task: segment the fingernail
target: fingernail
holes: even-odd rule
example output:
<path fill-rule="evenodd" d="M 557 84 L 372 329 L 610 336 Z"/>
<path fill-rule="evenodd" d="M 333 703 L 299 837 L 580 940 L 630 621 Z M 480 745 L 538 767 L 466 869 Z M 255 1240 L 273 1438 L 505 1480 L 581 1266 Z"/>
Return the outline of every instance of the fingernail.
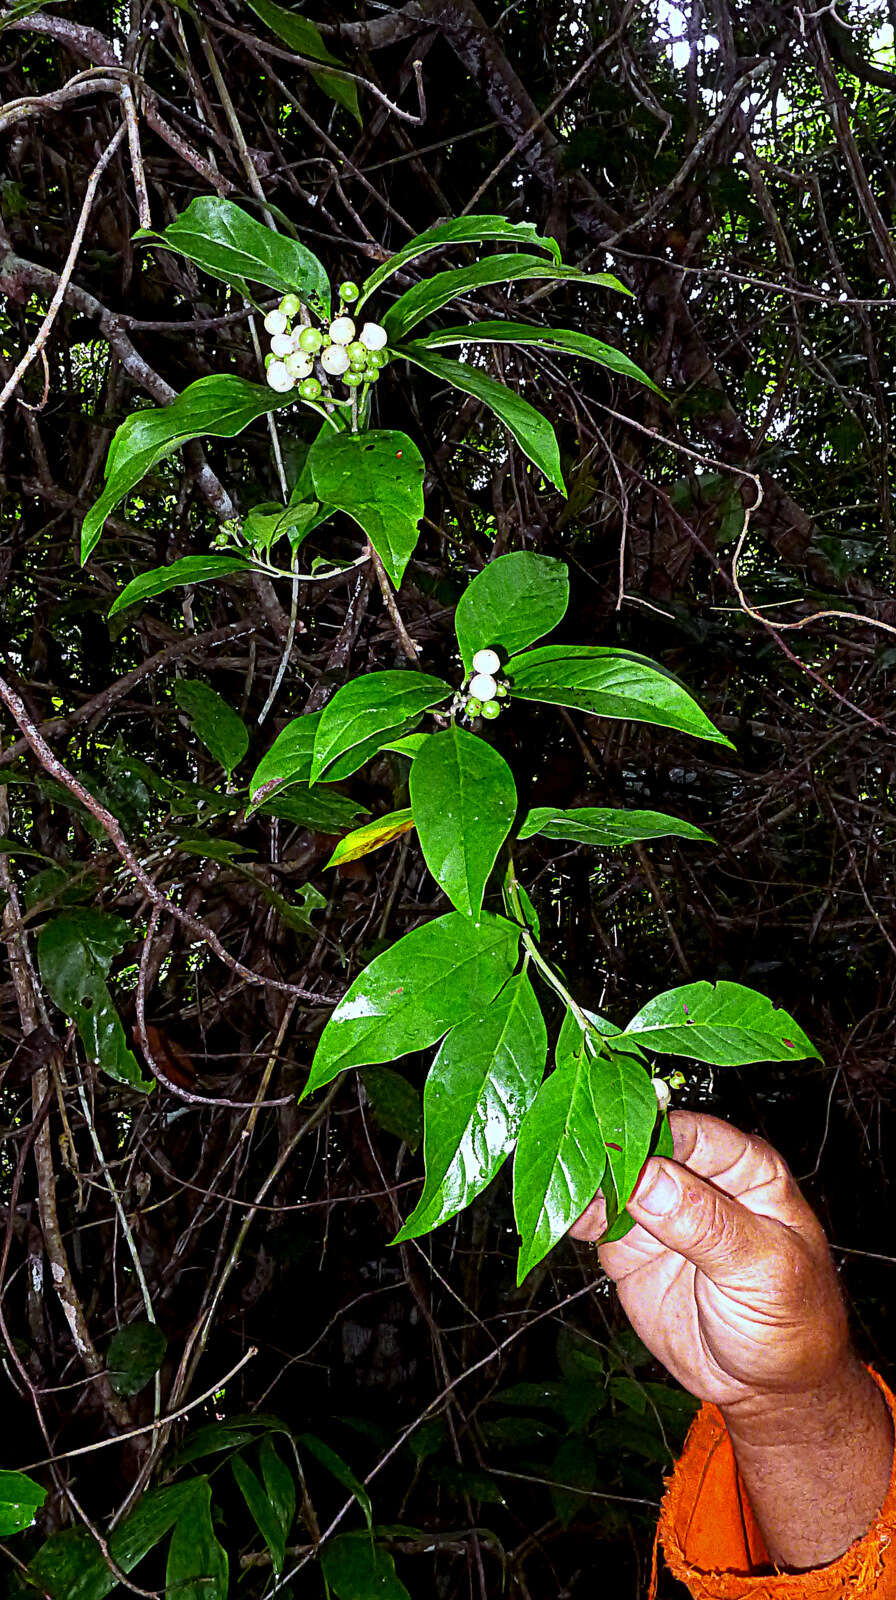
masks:
<path fill-rule="evenodd" d="M 664 1168 L 660 1167 L 655 1170 L 655 1175 L 648 1174 L 647 1186 L 642 1190 L 637 1190 L 633 1198 L 648 1214 L 660 1216 L 671 1212 L 679 1202 L 680 1196 L 679 1186 Z"/>

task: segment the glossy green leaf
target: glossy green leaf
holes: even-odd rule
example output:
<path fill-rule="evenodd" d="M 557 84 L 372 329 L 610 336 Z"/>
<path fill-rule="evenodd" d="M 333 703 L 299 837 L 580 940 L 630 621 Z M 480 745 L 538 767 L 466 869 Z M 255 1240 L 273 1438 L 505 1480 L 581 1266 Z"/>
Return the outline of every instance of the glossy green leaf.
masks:
<path fill-rule="evenodd" d="M 435 1043 L 452 1026 L 484 1011 L 512 973 L 517 957 L 519 929 L 505 919 L 483 913 L 478 923 L 454 911 L 413 930 L 374 959 L 357 977 L 332 1014 L 323 1030 L 302 1099 L 349 1067 L 387 1062 Z"/>
<path fill-rule="evenodd" d="M 738 983 L 700 981 L 667 991 L 651 999 L 628 1024 L 623 1034 L 656 1053 L 679 1055 L 718 1065 L 743 1065 L 763 1061 L 783 1061 L 819 1057 L 819 1052 L 789 1014 L 763 995 Z"/>
<path fill-rule="evenodd" d="M 405 756 L 413 761 L 431 735 L 424 733 L 413 733 L 386 743 L 382 746 L 382 750 Z"/>
<path fill-rule="evenodd" d="M 162 231 L 138 229 L 133 237 L 152 240 L 156 245 L 177 252 L 249 297 L 248 282 L 261 284 L 283 294 L 291 290 L 310 303 L 317 303 L 329 315 L 330 306 L 329 279 L 320 261 L 302 244 L 267 227 L 229 200 L 204 195 L 193 200 L 184 212 Z"/>
<path fill-rule="evenodd" d="M 606 1048 L 593 1062 L 591 1080 L 592 1096 L 601 1135 L 607 1148 L 607 1169 L 603 1180 L 613 1179 L 617 1210 L 625 1205 L 634 1187 L 648 1154 L 659 1114 L 656 1094 L 648 1071 L 632 1057 Z"/>
<path fill-rule="evenodd" d="M 518 802 L 512 772 L 501 756 L 481 738 L 454 725 L 432 735 L 414 760 L 409 777 L 411 808 L 423 855 L 432 874 L 459 911 L 477 918 L 481 909 L 485 887 L 500 850 L 511 829 Z"/>
<path fill-rule="evenodd" d="M 582 357 L 646 386 L 659 395 L 660 390 L 642 369 L 622 352 L 588 335 L 575 331 L 536 326 L 512 321 L 492 320 L 441 329 L 425 336 L 421 341 L 430 350 L 456 345 L 469 345 L 479 343 L 510 343 L 521 347 L 534 346 Z"/>
<path fill-rule="evenodd" d="M 573 707 L 597 715 L 643 722 L 671 728 L 731 748 L 730 742 L 719 732 L 685 689 L 670 675 L 648 658 L 604 647 L 547 645 L 514 657 L 506 666 L 515 698 Z"/>
<path fill-rule="evenodd" d="M 381 1546 L 372 1544 L 369 1536 L 362 1534 L 345 1534 L 336 1536 L 322 1547 L 320 1558 L 326 1582 L 337 1600 L 411 1600 L 408 1591 L 397 1577 L 392 1556 Z"/>
<path fill-rule="evenodd" d="M 106 1355 L 106 1368 L 111 1386 L 118 1395 L 127 1397 L 138 1394 L 152 1380 L 162 1363 L 167 1347 L 167 1339 L 157 1324 L 145 1321 L 128 1324 L 118 1331 L 111 1340 Z"/>
<path fill-rule="evenodd" d="M 532 245 L 549 253 L 555 262 L 560 262 L 560 250 L 554 238 L 540 236 L 532 223 L 511 223 L 505 216 L 494 214 L 478 214 L 455 218 L 426 230 L 412 239 L 371 274 L 362 285 L 362 295 L 357 304 L 358 310 L 373 292 L 409 260 L 415 259 L 444 245 L 482 242 L 494 239 L 508 240 L 521 245 Z"/>
<path fill-rule="evenodd" d="M 249 6 L 263 22 L 299 55 L 336 66 L 343 64 L 332 54 L 325 44 L 318 28 L 308 19 L 269 0 L 246 0 Z M 325 72 L 312 71 L 313 78 L 321 89 L 345 109 L 361 124 L 362 120 L 359 106 L 357 87 L 352 79 Z"/>
<path fill-rule="evenodd" d="M 407 1079 L 390 1067 L 378 1065 L 364 1068 L 360 1074 L 375 1122 L 387 1132 L 402 1140 L 413 1152 L 418 1148 L 423 1130 L 423 1113 L 420 1091 Z"/>
<path fill-rule="evenodd" d="M 289 1430 L 284 1421 L 274 1414 L 257 1412 L 236 1414 L 224 1420 L 203 1425 L 193 1431 L 172 1459 L 171 1466 L 179 1468 L 196 1460 L 239 1448 L 261 1439 L 265 1434 L 274 1433 L 288 1434 Z"/>
<path fill-rule="evenodd" d="M 392 344 L 403 338 L 412 328 L 451 300 L 478 288 L 519 280 L 547 279 L 580 282 L 596 287 L 608 287 L 629 296 L 631 292 L 616 278 L 606 273 L 588 273 L 574 267 L 558 265 L 541 257 L 520 253 L 509 253 L 485 257 L 469 266 L 439 272 L 427 277 L 400 296 L 381 319 Z"/>
<path fill-rule="evenodd" d="M 119 594 L 109 611 L 110 617 L 128 608 L 176 587 L 192 585 L 220 578 L 233 578 L 251 571 L 251 565 L 245 557 L 237 555 L 209 553 L 210 554 L 183 557 L 168 565 L 155 568 L 136 577 Z"/>
<path fill-rule="evenodd" d="M 193 1492 L 177 1518 L 169 1548 L 165 1579 L 167 1592 L 181 1600 L 227 1600 L 229 1558 L 214 1532 L 211 1514 L 211 1489 L 207 1478 L 192 1480 Z"/>
<path fill-rule="evenodd" d="M 280 502 L 264 502 L 252 508 L 245 517 L 242 528 L 242 537 L 263 560 L 269 560 L 272 547 L 282 538 L 287 538 L 293 555 L 314 529 L 327 519 L 329 511 L 321 508 L 317 501 L 301 499 L 295 490 L 285 508 Z"/>
<path fill-rule="evenodd" d="M 296 1514 L 296 1487 L 293 1475 L 280 1457 L 271 1434 L 265 1434 L 259 1447 L 259 1460 L 265 1492 L 271 1509 L 277 1521 L 284 1543 L 290 1533 Z"/>
<path fill-rule="evenodd" d="M 53 1600 L 101 1600 L 118 1587 L 118 1582 L 93 1537 L 85 1528 L 77 1527 L 52 1535 L 42 1546 L 29 1564 L 28 1571 L 39 1592 Z M 128 1574 L 162 1540 L 189 1506 L 195 1492 L 195 1480 L 148 1491 L 109 1537 L 109 1549 L 116 1564 Z"/>
<path fill-rule="evenodd" d="M 552 484 L 565 496 L 567 492 L 563 481 L 558 442 L 552 425 L 544 415 L 514 391 L 471 364 L 437 355 L 418 341 L 402 346 L 401 354 L 430 374 L 483 402 L 508 429 L 524 453 Z"/>
<path fill-rule="evenodd" d="M 458 603 L 455 614 L 455 628 L 465 670 L 470 673 L 474 654 L 482 648 L 497 648 L 510 657 L 553 629 L 565 615 L 569 600 L 569 572 L 564 562 L 527 551 L 508 553 L 489 563 L 470 583 Z"/>
<path fill-rule="evenodd" d="M 575 1036 L 561 1033 L 556 1055 L 556 1067 L 540 1089 L 523 1122 L 515 1155 L 513 1190 L 515 1216 L 521 1239 L 517 1281 L 519 1285 L 566 1232 L 598 1191 L 606 1165 L 607 1154 L 595 1112 L 592 1090 L 593 1059 L 578 1029 Z"/>
<path fill-rule="evenodd" d="M 424 1095 L 426 1179 L 422 1195 L 394 1242 L 416 1237 L 433 1229 L 465 1208 L 491 1181 L 516 1142 L 524 1116 L 532 1104 L 544 1073 L 547 1051 L 547 1030 L 532 986 L 525 973 L 513 977 L 483 1014 L 454 1027 L 444 1040 L 427 1077 Z"/>
<path fill-rule="evenodd" d="M 454 691 L 441 679 L 409 671 L 382 671 L 369 673 L 342 686 L 327 704 L 321 715 L 314 742 L 311 772 L 312 784 L 325 775 L 329 781 L 336 781 L 353 773 L 391 737 L 409 732 L 425 710 L 447 699 Z"/>
<path fill-rule="evenodd" d="M 412 830 L 414 826 L 414 819 L 410 808 L 403 808 L 372 820 L 353 830 L 338 843 L 325 867 L 335 867 L 347 862 L 356 860 L 384 846 Z"/>
<path fill-rule="evenodd" d="M 368 808 L 325 784 L 316 784 L 312 790 L 307 784 L 297 783 L 256 808 L 260 815 L 271 815 L 309 830 L 327 834 L 338 833 L 350 826 L 356 817 L 367 813 Z"/>
<path fill-rule="evenodd" d="M 369 1532 L 373 1532 L 373 1515 L 370 1497 L 365 1487 L 340 1455 L 321 1439 L 312 1434 L 300 1434 L 297 1443 L 311 1453 L 320 1464 L 345 1488 L 356 1498 L 364 1516 Z"/>
<path fill-rule="evenodd" d="M 606 1203 L 607 1225 L 600 1239 L 601 1243 L 616 1242 L 626 1236 L 636 1224 L 626 1208 L 619 1208 L 616 1183 L 608 1165 L 601 1187 Z M 650 1148 L 650 1155 L 674 1156 L 674 1142 L 667 1116 L 663 1114 L 655 1129 Z"/>
<path fill-rule="evenodd" d="M 247 809 L 247 816 L 252 814 L 260 805 L 286 787 L 295 783 L 309 784 L 311 777 L 314 744 L 322 712 L 314 712 L 295 717 L 282 729 L 253 773 L 249 783 L 251 803 Z"/>
<path fill-rule="evenodd" d="M 46 923 L 39 936 L 37 950 L 41 977 L 56 1006 L 75 1021 L 87 1055 L 96 1062 L 116 1081 L 142 1091 L 152 1090 L 153 1080 L 144 1080 L 136 1058 L 126 1044 L 124 1031 L 105 980 L 113 958 L 133 936 L 133 931 L 123 919 L 89 908 L 68 910 Z"/>
<path fill-rule="evenodd" d="M 223 767 L 229 779 L 248 751 L 249 733 L 243 720 L 220 694 L 201 680 L 178 678 L 174 685 L 174 698 L 178 706 L 187 716 L 196 735 L 217 762 Z"/>
<path fill-rule="evenodd" d="M 230 1459 L 231 1471 L 248 1509 L 270 1553 L 274 1573 L 279 1576 L 285 1561 L 286 1540 L 285 1533 L 264 1486 L 243 1455 L 237 1451 Z"/>
<path fill-rule="evenodd" d="M 197 380 L 166 406 L 141 410 L 128 416 L 117 429 L 108 452 L 103 492 L 84 517 L 81 536 L 81 561 L 86 561 L 99 540 L 105 521 L 117 504 L 145 477 L 152 467 L 191 440 L 207 435 L 230 438 L 242 432 L 250 423 L 291 401 L 290 395 L 277 394 L 266 385 L 257 385 L 235 375 L 215 374 Z M 125 599 L 119 595 L 115 609 L 121 609 Z"/>
<path fill-rule="evenodd" d="M 564 810 L 547 807 L 533 809 L 526 816 L 518 834 L 520 841 L 539 834 L 549 839 L 577 841 L 599 847 L 619 847 L 632 842 L 667 836 L 673 836 L 712 842 L 709 835 L 699 828 L 683 820 L 653 811 L 581 807 Z"/>
<path fill-rule="evenodd" d="M 404 432 L 381 429 L 352 433 L 321 432 L 308 453 L 308 463 L 317 497 L 329 507 L 344 511 L 362 528 L 379 556 L 392 583 L 398 588 L 419 536 L 419 523 L 424 511 L 423 485 L 424 463 L 417 446 Z"/>
<path fill-rule="evenodd" d="M 46 1500 L 47 1490 L 21 1472 L 0 1470 L 0 1538 L 24 1530 L 32 1525 L 39 1510 Z"/>

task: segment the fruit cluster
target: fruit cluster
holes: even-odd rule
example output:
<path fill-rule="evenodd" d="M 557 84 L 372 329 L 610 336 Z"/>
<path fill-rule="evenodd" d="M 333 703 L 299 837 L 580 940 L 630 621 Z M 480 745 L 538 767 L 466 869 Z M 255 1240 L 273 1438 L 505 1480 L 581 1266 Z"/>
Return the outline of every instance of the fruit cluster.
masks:
<path fill-rule="evenodd" d="M 385 350 L 388 335 L 382 325 L 365 321 L 359 332 L 345 309 L 359 298 L 360 291 L 356 283 L 346 282 L 340 286 L 337 313 L 325 330 L 302 320 L 294 329 L 293 322 L 303 309 L 297 295 L 290 293 L 285 295 L 277 308 L 268 312 L 264 320 L 264 328 L 271 337 L 270 351 L 265 360 L 267 382 L 277 393 L 287 393 L 296 388 L 302 400 L 314 401 L 319 399 L 331 378 L 340 378 L 350 391 L 375 382 L 388 359 Z"/>
<path fill-rule="evenodd" d="M 501 659 L 495 651 L 487 648 L 476 652 L 472 662 L 473 672 L 466 686 L 465 714 L 472 720 L 481 716 L 487 720 L 493 720 L 500 714 L 501 702 L 509 697 L 509 687 L 495 676 L 501 671 Z"/>

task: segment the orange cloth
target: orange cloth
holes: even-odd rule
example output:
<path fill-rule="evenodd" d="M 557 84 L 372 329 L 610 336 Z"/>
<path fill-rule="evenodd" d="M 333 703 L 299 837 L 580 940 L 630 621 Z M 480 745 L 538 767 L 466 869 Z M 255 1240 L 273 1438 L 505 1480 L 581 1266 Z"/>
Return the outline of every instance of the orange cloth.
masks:
<path fill-rule="evenodd" d="M 668 1566 L 674 1576 L 687 1585 L 696 1600 L 832 1600 L 836 1597 L 874 1596 L 876 1600 L 896 1600 L 896 1460 L 884 1504 L 868 1532 L 833 1563 L 804 1573 L 781 1573 L 770 1560 L 738 1474 L 734 1452 L 719 1408 L 707 1403 L 695 1418 L 664 1496 L 657 1535 Z M 896 1425 L 896 1397 L 877 1374 L 872 1372 L 889 1406 Z M 650 1597 L 656 1593 L 656 1547 Z"/>

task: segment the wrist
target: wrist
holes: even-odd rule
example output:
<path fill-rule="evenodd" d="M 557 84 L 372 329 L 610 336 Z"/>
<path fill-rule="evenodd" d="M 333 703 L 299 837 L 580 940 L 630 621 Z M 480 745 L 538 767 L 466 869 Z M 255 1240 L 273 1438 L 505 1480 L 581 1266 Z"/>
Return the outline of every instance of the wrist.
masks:
<path fill-rule="evenodd" d="M 793 1386 L 773 1391 L 758 1391 L 721 1408 L 729 1435 L 737 1446 L 757 1450 L 817 1442 L 840 1435 L 845 1425 L 852 1429 L 858 1419 L 867 1416 L 890 1426 L 889 1410 L 878 1387 L 853 1350 L 847 1347 L 827 1375 L 803 1386 Z"/>

